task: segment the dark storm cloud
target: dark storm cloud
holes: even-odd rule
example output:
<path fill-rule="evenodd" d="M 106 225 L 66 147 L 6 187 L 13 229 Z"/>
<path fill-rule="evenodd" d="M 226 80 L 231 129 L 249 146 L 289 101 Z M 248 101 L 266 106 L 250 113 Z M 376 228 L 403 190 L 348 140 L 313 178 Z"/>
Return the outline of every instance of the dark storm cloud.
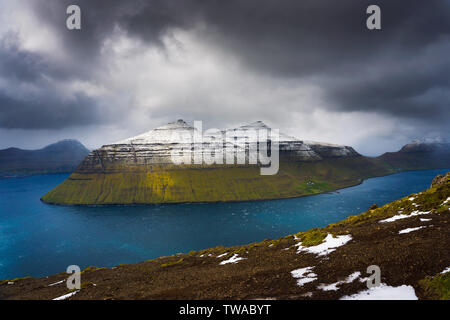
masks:
<path fill-rule="evenodd" d="M 205 40 L 223 51 L 235 56 L 252 69 L 278 77 L 304 78 L 319 79 L 331 109 L 346 110 L 376 111 L 399 116 L 434 118 L 441 112 L 447 113 L 448 99 L 439 103 L 429 94 L 430 100 L 426 100 L 426 92 L 444 86 L 448 88 L 449 56 L 448 51 L 444 49 L 435 53 L 440 59 L 426 60 L 412 66 L 409 61 L 422 54 L 427 47 L 440 43 L 450 43 L 450 10 L 449 1 L 436 0 L 422 1 L 379 0 L 374 2 L 361 0 L 345 1 L 244 0 L 214 0 L 94 1 L 80 0 L 76 2 L 82 8 L 84 32 L 61 32 L 65 42 L 78 57 L 91 57 L 90 61 L 95 61 L 104 38 L 118 26 L 132 36 L 137 37 L 153 45 L 162 46 L 161 37 L 170 33 L 174 28 L 191 29 L 201 29 Z M 53 27 L 64 25 L 64 16 L 58 13 L 74 1 L 36 1 L 36 9 Z M 365 27 L 367 6 L 374 3 L 382 8 L 382 31 L 370 31 Z M 405 65 L 405 69 L 392 76 L 391 64 Z M 365 74 L 368 65 L 376 69 L 377 76 L 373 78 L 370 74 Z M 352 77 L 357 81 L 348 81 Z"/>
<path fill-rule="evenodd" d="M 88 71 L 91 66 L 102 62 L 100 58 L 100 51 L 106 39 L 115 32 L 117 27 L 131 36 L 138 36 L 150 44 L 162 47 L 161 38 L 175 27 L 188 27 L 193 21 L 185 18 L 182 24 L 182 16 L 190 14 L 191 10 L 179 12 L 180 7 L 184 7 L 183 1 L 149 0 L 151 1 L 135 0 L 126 1 L 120 0 L 99 0 L 95 1 L 87 0 L 74 1 L 70 0 L 39 0 L 30 2 L 35 12 L 39 16 L 43 23 L 50 25 L 53 29 L 58 30 L 58 34 L 64 45 L 72 55 L 72 63 Z M 66 8 L 72 4 L 80 5 L 82 18 L 82 31 L 76 32 L 66 29 Z"/>
<path fill-rule="evenodd" d="M 340 102 L 335 107 L 342 110 L 353 111 L 370 111 L 388 113 L 395 116 L 407 119 L 417 119 L 447 126 L 450 118 L 450 60 L 442 52 L 438 53 L 447 61 L 440 61 L 435 57 L 431 57 L 429 62 L 410 64 L 399 61 L 397 66 L 380 64 L 379 71 L 374 75 L 361 75 L 355 74 L 349 78 L 327 84 L 329 100 Z"/>
<path fill-rule="evenodd" d="M 101 50 L 105 40 L 118 28 L 129 36 L 137 38 L 153 46 L 164 49 L 162 38 L 178 28 L 201 34 L 201 39 L 211 46 L 240 60 L 245 68 L 269 77 L 305 80 L 317 85 L 323 90 L 326 108 L 336 111 L 371 111 L 396 117 L 424 121 L 449 120 L 449 84 L 450 2 L 439 0 L 420 1 L 384 0 L 371 1 L 361 0 L 328 1 L 322 0 L 226 0 L 134 0 L 129 1 L 115 0 L 61 0 L 29 1 L 41 21 L 54 29 L 71 56 L 68 66 L 52 66 L 55 75 L 90 79 L 102 66 Z M 13 64 L 3 72 L 30 80 L 39 76 L 40 64 L 24 54 L 23 64 L 14 69 Z M 69 4 L 78 4 L 82 10 L 82 29 L 79 33 L 65 29 L 65 10 Z M 366 9 L 369 4 L 378 4 L 382 11 L 382 30 L 370 31 L 366 29 Z"/>
<path fill-rule="evenodd" d="M 11 129 L 23 128 L 28 129 L 56 129 L 78 125 L 87 125 L 100 122 L 101 117 L 96 106 L 96 101 L 80 93 L 75 95 L 69 99 L 65 99 L 48 91 L 41 93 L 41 96 L 30 99 L 22 99 L 10 96 L 4 92 L 0 92 L 0 127 Z"/>
<path fill-rule="evenodd" d="M 0 45 L 0 74 L 3 78 L 7 78 L 11 80 L 31 82 L 40 79 L 40 74 L 39 70 L 43 67 L 38 57 L 28 52 L 21 51 L 18 47 L 13 44 L 7 44 L 5 40 Z"/>
<path fill-rule="evenodd" d="M 78 125 L 87 125 L 101 121 L 98 102 L 81 92 L 73 92 L 69 94 L 62 92 L 60 88 L 52 82 L 68 78 L 70 74 L 66 74 L 37 54 L 21 50 L 17 46 L 18 38 L 14 35 L 10 35 L 0 43 L 0 80 L 5 83 L 0 90 L 0 127 L 12 129 L 55 129 Z"/>

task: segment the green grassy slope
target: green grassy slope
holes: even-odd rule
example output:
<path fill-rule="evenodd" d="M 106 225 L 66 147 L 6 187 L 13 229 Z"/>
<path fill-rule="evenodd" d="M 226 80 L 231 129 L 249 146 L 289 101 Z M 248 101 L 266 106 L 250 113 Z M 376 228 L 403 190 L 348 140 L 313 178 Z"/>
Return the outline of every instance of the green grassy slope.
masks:
<path fill-rule="evenodd" d="M 83 162 L 71 176 L 59 186 L 42 197 L 43 201 L 48 203 L 78 205 L 101 204 L 141 204 L 164 203 L 233 201 L 259 200 L 295 197 L 320 193 L 358 184 L 365 178 L 385 175 L 407 170 L 433 169 L 450 167 L 450 152 L 408 152 L 400 151 L 386 154 L 376 158 L 356 156 L 337 158 L 327 158 L 317 161 L 303 161 L 287 156 L 280 155 L 280 168 L 278 174 L 271 176 L 262 176 L 258 167 L 254 165 L 239 166 L 163 165 L 138 165 L 114 161 L 106 157 L 98 163 Z"/>
<path fill-rule="evenodd" d="M 67 180 L 44 196 L 42 200 L 49 203 L 68 204 L 136 204 L 159 203 L 196 202 L 238 201 L 270 199 L 294 197 L 319 193 L 357 184 L 367 177 L 389 174 L 392 170 L 373 159 L 362 157 L 353 157 L 349 158 L 338 158 L 312 162 L 281 161 L 278 174 L 271 176 L 261 176 L 258 166 L 230 166 L 226 167 L 192 166 L 153 167 L 149 169 L 144 167 L 129 167 L 104 173 L 89 173 L 75 172 Z"/>

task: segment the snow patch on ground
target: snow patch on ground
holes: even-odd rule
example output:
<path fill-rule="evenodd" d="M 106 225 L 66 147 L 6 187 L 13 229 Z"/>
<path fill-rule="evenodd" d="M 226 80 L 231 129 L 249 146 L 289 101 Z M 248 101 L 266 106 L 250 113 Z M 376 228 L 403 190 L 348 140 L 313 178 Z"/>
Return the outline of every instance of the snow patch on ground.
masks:
<path fill-rule="evenodd" d="M 335 282 L 337 283 L 327 284 L 329 285 L 324 284 L 320 284 L 317 288 L 324 291 L 337 291 L 339 288 L 336 286 L 340 285 L 340 282 Z"/>
<path fill-rule="evenodd" d="M 52 299 L 53 300 L 64 300 L 74 295 L 80 291 L 78 290 L 75 291 L 56 298 Z"/>
<path fill-rule="evenodd" d="M 412 197 L 408 198 L 409 201 L 413 201 L 415 198 L 416 197 Z"/>
<path fill-rule="evenodd" d="M 424 228 L 424 226 L 419 226 L 421 227 L 407 228 L 402 230 L 397 233 L 401 234 L 410 233 L 410 232 L 418 230 Z"/>
<path fill-rule="evenodd" d="M 356 294 L 341 297 L 340 300 L 418 300 L 413 287 L 408 285 L 404 285 L 397 287 L 393 287 L 383 283 L 379 286 L 370 288 L 371 289 L 364 290 Z"/>
<path fill-rule="evenodd" d="M 449 197 L 441 204 L 443 205 L 448 204 L 446 203 L 450 202 L 450 197 Z"/>
<path fill-rule="evenodd" d="M 327 285 L 323 284 L 319 285 L 318 288 L 319 289 L 326 291 L 336 291 L 340 288 L 337 287 L 342 284 L 349 283 L 351 283 L 361 276 L 361 273 L 359 272 L 355 272 L 351 274 L 347 277 L 347 278 L 341 281 Z"/>
<path fill-rule="evenodd" d="M 421 215 L 429 214 L 432 212 L 430 211 L 424 211 L 424 212 L 416 210 L 416 211 L 411 212 L 409 215 L 403 214 L 393 216 L 393 217 L 382 220 L 379 221 L 379 223 L 393 222 L 394 221 L 411 217 Z"/>
<path fill-rule="evenodd" d="M 298 246 L 297 253 L 303 252 L 307 252 L 319 255 L 320 256 L 326 255 L 334 251 L 339 247 L 344 245 L 349 242 L 353 238 L 349 235 L 342 235 L 335 238 L 330 234 L 328 234 L 323 243 L 315 246 L 305 247 L 301 245 L 301 242 L 295 245 Z"/>
<path fill-rule="evenodd" d="M 430 221 L 433 219 L 420 218 L 420 221 L 425 222 Z"/>
<path fill-rule="evenodd" d="M 444 274 L 450 272 L 450 267 L 448 267 L 442 271 L 441 274 Z"/>
<path fill-rule="evenodd" d="M 223 265 L 231 263 L 236 263 L 241 260 L 243 260 L 246 258 L 239 257 L 238 254 L 235 254 L 230 258 L 219 263 L 221 264 L 219 265 Z"/>
<path fill-rule="evenodd" d="M 316 274 L 311 270 L 315 267 L 307 267 L 303 268 L 297 269 L 291 271 L 291 275 L 295 278 L 297 279 L 297 284 L 298 286 L 302 286 L 307 283 L 317 280 L 317 274 Z"/>
<path fill-rule="evenodd" d="M 371 278 L 369 277 L 362 277 L 364 278 L 360 278 L 359 281 L 362 283 L 366 282 Z"/>
<path fill-rule="evenodd" d="M 217 258 L 220 258 L 225 256 L 229 253 L 223 253 L 225 254 L 218 255 Z"/>
<path fill-rule="evenodd" d="M 49 286 L 54 286 L 60 284 L 64 282 L 64 280 L 62 280 L 48 285 Z"/>

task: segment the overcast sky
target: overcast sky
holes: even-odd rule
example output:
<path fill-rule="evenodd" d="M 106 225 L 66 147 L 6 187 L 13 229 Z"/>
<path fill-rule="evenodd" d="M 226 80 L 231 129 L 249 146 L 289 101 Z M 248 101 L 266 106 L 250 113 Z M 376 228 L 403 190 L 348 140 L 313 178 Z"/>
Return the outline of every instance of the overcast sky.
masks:
<path fill-rule="evenodd" d="M 350 145 L 363 154 L 374 155 L 396 150 L 409 141 L 418 138 L 450 138 L 450 0 L 409 1 L 319 0 L 108 0 L 0 0 L 0 148 L 10 147 L 37 148 L 64 138 L 74 138 L 93 148 L 138 134 L 177 119 L 204 121 L 204 128 L 223 128 L 260 120 L 298 138 Z M 368 30 L 366 9 L 372 3 L 381 7 L 382 30 Z M 81 30 L 68 30 L 66 9 L 72 3 L 81 7 Z"/>

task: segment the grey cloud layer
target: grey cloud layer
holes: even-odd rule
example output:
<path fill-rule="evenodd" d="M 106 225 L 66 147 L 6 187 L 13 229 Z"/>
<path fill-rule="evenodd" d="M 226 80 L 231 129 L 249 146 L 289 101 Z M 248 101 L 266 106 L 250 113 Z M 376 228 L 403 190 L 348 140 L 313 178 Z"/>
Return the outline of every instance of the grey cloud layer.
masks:
<path fill-rule="evenodd" d="M 102 122 L 100 115 L 99 102 L 81 92 L 76 91 L 68 93 L 61 90 L 55 82 L 62 81 L 71 76 L 69 71 L 66 75 L 63 71 L 64 67 L 60 69 L 56 68 L 51 62 L 36 54 L 19 49 L 16 44 L 17 39 L 14 35 L 9 37 L 0 43 L 0 79 L 3 83 L 0 89 L 0 128 L 17 128 L 34 129 L 49 128 L 56 129 L 76 125 L 88 125 L 94 123 Z"/>
<path fill-rule="evenodd" d="M 423 1 L 380 0 L 375 2 L 382 8 L 382 30 L 373 32 L 365 28 L 365 10 L 372 1 L 358 0 L 351 1 L 237 0 L 176 0 L 124 1 L 118 0 L 76 1 L 82 9 L 82 32 L 72 32 L 65 29 L 65 8 L 74 1 L 41 0 L 28 2 L 43 22 L 55 30 L 72 58 L 71 66 L 55 66 L 23 52 L 10 53 L 0 50 L 1 77 L 37 83 L 42 73 L 50 73 L 53 78 L 65 76 L 91 80 L 102 65 L 101 47 L 103 43 L 118 27 L 128 35 L 164 50 L 162 38 L 177 29 L 198 33 L 210 46 L 239 60 L 244 68 L 267 77 L 307 81 L 323 89 L 326 109 L 339 112 L 368 111 L 403 119 L 441 126 L 442 135 L 448 135 L 445 124 L 450 118 L 450 60 L 448 52 L 450 45 L 450 1 L 435 0 Z M 0 92 L 1 106 L 0 127 L 36 128 L 40 126 L 55 127 L 56 121 L 61 126 L 99 121 L 101 117 L 84 118 L 88 110 L 100 110 L 93 99 L 81 95 L 68 103 L 55 93 L 41 96 L 42 100 L 32 107 L 16 97 Z M 55 105 L 61 103 L 68 112 L 68 119 L 50 115 Z M 41 111 L 28 120 L 21 119 L 19 115 L 37 109 Z M 15 57 L 21 62 L 15 64 Z M 77 103 L 80 107 L 72 108 Z"/>

